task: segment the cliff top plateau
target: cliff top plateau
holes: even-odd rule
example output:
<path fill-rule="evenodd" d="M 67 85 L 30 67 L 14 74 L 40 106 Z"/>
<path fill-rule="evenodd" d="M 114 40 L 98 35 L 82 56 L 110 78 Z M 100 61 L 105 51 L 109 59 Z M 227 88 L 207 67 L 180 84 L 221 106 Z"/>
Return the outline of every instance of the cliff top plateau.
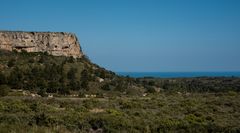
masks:
<path fill-rule="evenodd" d="M 34 32 L 14 31 L 0 31 L 0 49 L 11 51 L 15 50 L 20 51 L 24 50 L 28 52 L 47 52 L 52 55 L 57 56 L 72 56 L 75 58 L 80 58 L 84 55 L 81 49 L 80 44 L 75 34 L 71 33 L 63 32 Z"/>

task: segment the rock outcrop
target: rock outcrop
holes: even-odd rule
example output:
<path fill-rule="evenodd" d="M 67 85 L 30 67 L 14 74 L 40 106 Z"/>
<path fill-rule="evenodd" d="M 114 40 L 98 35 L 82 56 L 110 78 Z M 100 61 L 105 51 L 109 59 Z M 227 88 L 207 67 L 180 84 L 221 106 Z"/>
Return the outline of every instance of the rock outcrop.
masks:
<path fill-rule="evenodd" d="M 77 38 L 75 34 L 63 32 L 34 32 L 4 31 L 0 31 L 0 49 L 12 51 L 15 50 L 20 51 L 24 50 L 28 52 L 47 52 L 52 55 L 57 56 L 72 56 L 75 58 L 81 58 L 83 55 L 80 45 Z"/>

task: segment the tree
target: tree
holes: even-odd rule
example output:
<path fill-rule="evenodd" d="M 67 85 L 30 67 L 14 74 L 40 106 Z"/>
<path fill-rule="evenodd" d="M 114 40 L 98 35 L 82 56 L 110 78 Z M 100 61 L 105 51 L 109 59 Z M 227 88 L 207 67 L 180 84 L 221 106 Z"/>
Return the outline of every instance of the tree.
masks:
<path fill-rule="evenodd" d="M 71 68 L 67 74 L 67 78 L 70 80 L 75 80 L 76 79 L 76 75 L 75 74 L 77 71 L 77 69 L 73 68 Z"/>
<path fill-rule="evenodd" d="M 76 89 L 77 87 L 77 83 L 73 80 L 71 80 L 68 85 L 69 89 L 74 90 L 78 90 Z"/>
<path fill-rule="evenodd" d="M 70 63 L 74 63 L 75 61 L 75 60 L 72 56 L 68 58 L 67 62 Z"/>
<path fill-rule="evenodd" d="M 67 95 L 71 93 L 70 92 L 69 88 L 65 87 L 59 89 L 59 94 Z"/>
<path fill-rule="evenodd" d="M 47 87 L 47 81 L 44 80 L 46 79 L 41 78 L 37 79 L 37 82 L 36 83 L 38 88 L 42 89 L 46 89 Z"/>
<path fill-rule="evenodd" d="M 16 60 L 15 59 L 11 59 L 12 60 L 9 60 L 7 65 L 9 66 L 7 67 L 13 67 L 15 64 Z"/>
<path fill-rule="evenodd" d="M 105 77 L 106 79 L 106 72 L 103 70 L 101 70 L 100 73 L 100 77 L 104 79 Z"/>
<path fill-rule="evenodd" d="M 27 61 L 30 63 L 34 63 L 36 61 L 32 58 L 31 58 Z"/>
<path fill-rule="evenodd" d="M 88 82 L 89 81 L 85 80 L 83 82 L 82 80 L 81 86 L 83 89 L 88 90 Z"/>
<path fill-rule="evenodd" d="M 59 90 L 60 86 L 60 83 L 59 82 L 55 82 L 53 81 L 48 83 L 48 87 L 46 91 L 49 93 L 55 93 Z"/>
<path fill-rule="evenodd" d="M 31 76 L 36 77 L 40 77 L 42 73 L 40 72 L 42 72 L 40 68 L 41 67 L 33 67 L 31 71 Z"/>
<path fill-rule="evenodd" d="M 76 90 L 77 86 L 76 79 L 76 75 L 77 69 L 73 68 L 72 68 L 68 71 L 67 76 L 68 80 L 70 80 L 69 84 L 68 85 L 71 90 Z"/>
<path fill-rule="evenodd" d="M 44 57 L 45 56 L 48 56 L 49 55 L 47 51 L 45 52 L 43 52 Z"/>
<path fill-rule="evenodd" d="M 151 86 L 155 86 L 156 85 L 155 81 L 152 80 L 148 82 L 148 85 Z"/>
<path fill-rule="evenodd" d="M 43 71 L 42 69 L 43 73 L 42 71 L 43 76 L 45 79 L 53 81 L 58 82 L 58 81 L 61 77 L 62 73 L 62 69 L 61 65 L 58 65 L 54 63 L 52 65 L 50 64 L 45 64 L 45 67 Z"/>
<path fill-rule="evenodd" d="M 22 49 L 21 50 L 21 55 L 26 56 L 30 54 L 26 51 L 27 50 Z"/>
<path fill-rule="evenodd" d="M 44 56 L 41 56 L 38 62 L 40 63 L 44 63 L 46 60 Z"/>
<path fill-rule="evenodd" d="M 0 73 L 0 84 L 5 84 L 7 82 L 6 79 L 5 75 L 2 73 Z"/>
<path fill-rule="evenodd" d="M 81 74 L 81 87 L 85 89 L 88 89 L 88 82 L 89 78 L 88 71 L 86 69 L 82 71 Z"/>
<path fill-rule="evenodd" d="M 24 83 L 23 85 L 24 80 L 23 82 L 24 78 L 24 75 L 20 68 L 16 67 L 15 67 L 12 72 L 11 71 L 8 81 L 10 82 L 8 82 L 12 87 L 16 89 L 20 89 L 23 88 Z"/>

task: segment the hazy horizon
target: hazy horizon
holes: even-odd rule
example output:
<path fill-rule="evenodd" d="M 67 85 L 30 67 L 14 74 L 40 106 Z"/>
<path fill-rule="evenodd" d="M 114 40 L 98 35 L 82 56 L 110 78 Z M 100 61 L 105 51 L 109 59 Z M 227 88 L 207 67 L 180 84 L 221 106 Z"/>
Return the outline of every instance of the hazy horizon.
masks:
<path fill-rule="evenodd" d="M 131 0 L 117 0 L 119 1 L 104 0 L 100 1 L 96 0 L 82 1 L 84 0 L 74 0 L 70 1 L 64 0 L 54 1 L 40 0 L 42 1 L 26 0 L 19 1 L 17 0 L 2 0 L 0 7 L 0 30 L 25 31 L 42 31 L 73 32 L 78 36 L 82 48 L 84 52 L 93 62 L 114 72 L 230 72 L 240 72 L 240 63 L 238 60 L 240 56 L 240 1 L 236 0 L 198 0 L 194 1 L 190 0 Z"/>

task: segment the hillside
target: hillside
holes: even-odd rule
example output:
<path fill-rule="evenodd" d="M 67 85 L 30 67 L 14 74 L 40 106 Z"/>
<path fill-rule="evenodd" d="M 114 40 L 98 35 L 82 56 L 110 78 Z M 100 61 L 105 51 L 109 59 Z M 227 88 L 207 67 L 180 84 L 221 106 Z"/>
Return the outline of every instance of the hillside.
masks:
<path fill-rule="evenodd" d="M 114 73 L 98 66 L 98 65 L 91 63 L 87 57 L 77 58 L 61 56 L 53 56 L 46 53 L 28 53 L 24 51 L 20 52 L 12 52 L 1 50 L 0 53 L 0 85 L 6 85 L 8 88 L 15 89 L 27 90 L 32 92 L 41 94 L 43 97 L 47 93 L 52 93 L 55 95 L 77 95 L 92 94 L 100 96 L 100 97 L 112 91 L 115 92 L 110 95 L 119 94 L 127 94 L 133 91 L 136 95 L 142 92 L 143 88 L 139 85 L 133 82 L 133 79 L 118 76 Z"/>

